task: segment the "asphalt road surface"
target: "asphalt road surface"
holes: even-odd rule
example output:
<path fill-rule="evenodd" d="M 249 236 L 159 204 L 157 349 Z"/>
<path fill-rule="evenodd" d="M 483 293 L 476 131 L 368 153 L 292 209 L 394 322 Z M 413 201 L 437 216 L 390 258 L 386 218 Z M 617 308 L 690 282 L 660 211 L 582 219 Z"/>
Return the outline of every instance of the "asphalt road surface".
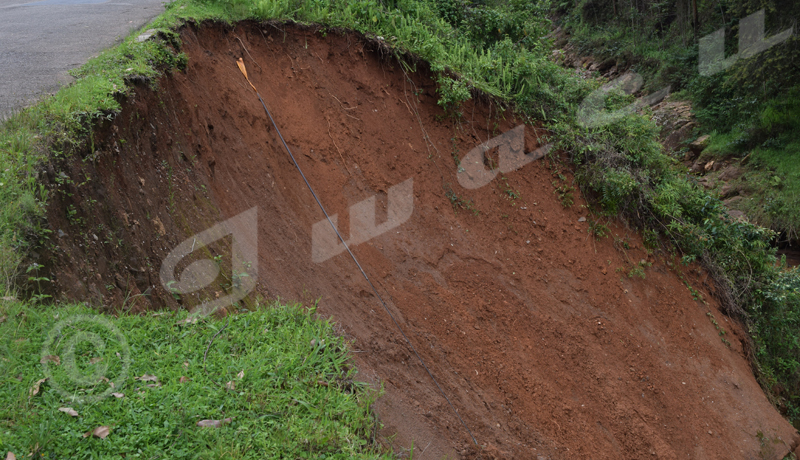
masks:
<path fill-rule="evenodd" d="M 24 0 L 0 0 L 0 121 L 15 110 L 32 104 L 42 96 L 57 91 L 59 87 L 73 81 L 67 72 L 84 64 L 87 60 L 119 42 L 133 31 L 140 28 L 164 10 L 164 0 L 43 0 L 28 2 Z"/>

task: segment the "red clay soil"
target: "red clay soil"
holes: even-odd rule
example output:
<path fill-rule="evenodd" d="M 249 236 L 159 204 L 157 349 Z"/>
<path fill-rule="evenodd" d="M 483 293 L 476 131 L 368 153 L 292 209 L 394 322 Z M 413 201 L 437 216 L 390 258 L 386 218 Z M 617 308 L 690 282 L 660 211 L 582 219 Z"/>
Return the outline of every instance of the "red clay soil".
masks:
<path fill-rule="evenodd" d="M 63 299 L 87 299 L 110 308 L 180 308 L 160 284 L 158 272 L 163 258 L 185 238 L 253 207 L 258 207 L 258 284 L 254 295 L 319 303 L 319 314 L 333 318 L 353 341 L 360 378 L 386 388 L 377 405 L 385 442 L 392 434 L 397 453 L 414 446 L 414 458 L 615 459 L 731 459 L 780 458 L 798 444 L 797 432 L 768 401 L 755 379 L 743 351 L 744 333 L 718 309 L 699 270 L 670 267 L 664 259 L 646 254 L 637 235 L 612 221 L 613 237 L 594 239 L 587 232 L 591 219 L 580 196 L 566 209 L 555 192 L 553 169 L 541 159 L 475 190 L 462 189 L 457 180 L 453 148 L 462 156 L 481 143 L 522 123 L 485 99 L 466 103 L 461 120 L 449 119 L 437 105 L 436 86 L 423 62 L 409 75 L 381 43 L 356 34 L 252 23 L 231 27 L 219 25 L 187 26 L 180 32 L 189 67 L 160 79 L 156 92 L 143 85 L 124 101 L 122 114 L 98 128 L 93 153 L 57 166 L 75 181 L 53 196 L 48 217 L 58 245 L 45 255 Z M 321 263 L 312 262 L 311 226 L 324 218 L 279 141 L 261 105 L 235 65 L 241 56 L 307 177 L 331 214 L 338 213 L 340 231 L 348 235 L 348 206 L 378 195 L 378 220 L 385 219 L 387 189 L 413 177 L 413 214 L 404 224 L 352 249 L 479 444 L 475 445 L 345 252 Z M 453 205 L 446 194 L 449 189 L 479 212 Z M 526 152 L 538 147 L 535 130 L 526 126 Z M 653 262 L 644 271 L 646 278 L 627 276 L 640 261 Z M 694 300 L 681 277 L 700 290 L 708 304 Z M 223 243 L 212 251 L 227 253 Z"/>

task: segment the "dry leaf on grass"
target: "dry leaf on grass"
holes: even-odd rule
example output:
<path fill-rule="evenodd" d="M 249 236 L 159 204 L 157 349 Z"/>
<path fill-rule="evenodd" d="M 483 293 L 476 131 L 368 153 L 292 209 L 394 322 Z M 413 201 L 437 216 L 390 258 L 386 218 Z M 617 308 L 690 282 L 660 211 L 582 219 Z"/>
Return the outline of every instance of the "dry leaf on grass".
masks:
<path fill-rule="evenodd" d="M 60 411 L 66 413 L 71 416 L 76 417 L 80 416 L 79 415 L 77 411 L 70 407 L 63 407 L 58 409 Z"/>
<path fill-rule="evenodd" d="M 93 435 L 99 438 L 104 439 L 109 435 L 110 431 L 110 427 L 106 426 L 100 426 L 89 432 L 84 433 L 83 436 L 85 438 Z"/>
<path fill-rule="evenodd" d="M 37 381 L 30 390 L 30 397 L 34 396 L 39 393 L 40 389 L 40 385 L 45 382 L 48 378 L 44 378 Z"/>
<path fill-rule="evenodd" d="M 192 324 L 194 324 L 198 322 L 198 317 L 196 316 L 192 316 L 176 322 L 177 325 Z"/>
<path fill-rule="evenodd" d="M 232 381 L 228 381 L 225 385 L 227 389 L 231 390 L 235 390 L 235 383 Z"/>
<path fill-rule="evenodd" d="M 232 418 L 226 418 L 222 420 L 202 420 L 197 422 L 197 427 L 211 427 L 218 428 L 224 424 L 232 422 Z"/>
<path fill-rule="evenodd" d="M 185 376 L 181 376 L 179 380 L 179 383 L 185 383 L 191 381 L 191 379 L 190 379 Z"/>
<path fill-rule="evenodd" d="M 91 363 L 89 364 L 95 364 L 103 360 L 103 358 L 101 357 L 93 357 L 95 358 L 91 358 L 89 362 Z"/>
<path fill-rule="evenodd" d="M 143 376 L 139 377 L 135 377 L 134 380 L 146 381 L 150 381 L 157 382 L 158 378 L 156 376 L 152 375 L 144 374 Z"/>
<path fill-rule="evenodd" d="M 244 376 L 244 372 L 243 370 L 241 371 L 237 374 L 237 378 L 240 379 L 242 379 Z"/>
<path fill-rule="evenodd" d="M 60 357 L 56 355 L 44 355 L 40 360 L 40 364 L 45 364 L 49 362 L 52 362 L 56 364 L 56 365 L 60 365 Z"/>
<path fill-rule="evenodd" d="M 123 393 L 119 393 L 115 392 L 110 394 L 116 398 L 123 398 L 124 396 L 124 394 Z"/>
<path fill-rule="evenodd" d="M 8 451 L 6 456 L 5 459 L 6 460 L 16 460 L 16 457 L 12 452 Z"/>

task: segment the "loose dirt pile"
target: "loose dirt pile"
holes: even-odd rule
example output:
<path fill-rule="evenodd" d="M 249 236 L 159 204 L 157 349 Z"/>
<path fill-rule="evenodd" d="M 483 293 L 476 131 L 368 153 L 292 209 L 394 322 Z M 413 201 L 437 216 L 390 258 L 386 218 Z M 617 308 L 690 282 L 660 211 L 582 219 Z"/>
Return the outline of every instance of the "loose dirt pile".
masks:
<path fill-rule="evenodd" d="M 546 158 L 499 176 L 483 187 L 467 190 L 458 184 L 454 150 L 460 158 L 478 145 L 522 123 L 486 100 L 465 104 L 462 119 L 454 122 L 437 105 L 436 87 L 423 63 L 410 73 L 380 43 L 355 35 L 276 25 L 241 24 L 232 29 L 222 25 L 188 26 L 180 32 L 189 67 L 162 79 L 156 92 L 143 85 L 125 102 L 122 114 L 98 128 L 93 151 L 48 172 L 49 181 L 65 183 L 51 201 L 49 220 L 56 244 L 43 257 L 56 280 L 56 296 L 138 311 L 198 303 L 197 297 L 171 295 L 160 283 L 159 268 L 169 252 L 188 237 L 256 206 L 258 214 L 258 283 L 254 295 L 319 302 L 319 314 L 332 317 L 353 340 L 360 379 L 386 386 L 376 410 L 397 448 L 414 447 L 415 458 L 590 458 L 595 459 L 776 458 L 797 445 L 796 431 L 773 408 L 757 384 L 742 351 L 743 332 L 716 309 L 699 271 L 673 268 L 642 250 L 638 236 L 612 223 L 612 237 L 595 239 L 587 233 L 591 219 L 580 196 L 566 209 L 554 191 L 554 171 Z M 312 261 L 312 228 L 323 216 L 280 143 L 259 102 L 235 65 L 243 57 L 252 81 L 258 87 L 303 170 L 329 212 L 338 215 L 340 232 L 349 235 L 349 207 L 377 195 L 377 222 L 386 221 L 388 189 L 413 177 L 413 213 L 401 225 L 353 247 L 353 251 L 482 448 L 477 448 L 345 252 L 318 263 Z M 207 257 L 230 254 L 230 240 L 209 248 Z M 540 146 L 533 128 L 526 127 L 525 152 Z M 709 302 L 694 301 L 682 278 L 700 291 Z M 646 265 L 644 280 L 634 270 Z"/>

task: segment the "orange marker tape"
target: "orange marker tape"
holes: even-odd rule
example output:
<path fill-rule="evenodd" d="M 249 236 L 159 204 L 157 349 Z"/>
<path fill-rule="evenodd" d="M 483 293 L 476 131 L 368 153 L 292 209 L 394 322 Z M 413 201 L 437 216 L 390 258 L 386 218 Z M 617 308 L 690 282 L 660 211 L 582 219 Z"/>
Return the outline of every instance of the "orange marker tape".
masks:
<path fill-rule="evenodd" d="M 245 65 L 242 58 L 237 59 L 237 64 L 240 70 L 252 88 L 257 92 L 257 90 L 248 77 Z"/>

